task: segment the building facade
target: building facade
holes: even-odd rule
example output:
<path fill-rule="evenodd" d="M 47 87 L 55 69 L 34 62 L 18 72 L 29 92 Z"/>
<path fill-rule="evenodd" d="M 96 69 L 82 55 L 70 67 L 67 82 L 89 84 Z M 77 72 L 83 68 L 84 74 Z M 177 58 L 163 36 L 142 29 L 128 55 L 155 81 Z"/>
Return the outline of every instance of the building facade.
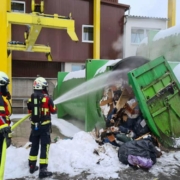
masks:
<path fill-rule="evenodd" d="M 138 16 L 128 15 L 130 16 L 125 16 L 124 35 L 124 48 L 123 57 L 135 56 L 136 54 L 137 48 L 143 39 L 147 37 L 150 30 L 158 30 L 156 31 L 162 30 L 167 28 L 167 19 L 165 18 L 160 18 L 148 17 Z"/>
<path fill-rule="evenodd" d="M 58 14 L 63 16 L 67 16 L 72 12 L 72 17 L 75 21 L 75 30 L 78 37 L 80 41 L 76 42 L 72 41 L 65 30 L 61 30 L 49 29 L 42 28 L 41 32 L 37 40 L 36 44 L 41 44 L 50 45 L 53 59 L 52 63 L 48 61 L 44 53 L 35 53 L 27 52 L 13 51 L 12 56 L 12 77 L 34 77 L 39 74 L 45 77 L 52 78 L 57 77 L 57 71 L 72 71 L 82 69 L 84 68 L 85 62 L 88 59 L 93 59 L 93 0 L 53 0 L 53 4 L 51 0 L 45 1 L 44 14 Z M 100 44 L 100 59 L 114 59 L 118 57 L 123 58 L 123 47 L 117 50 L 113 45 L 113 44 L 120 39 L 118 38 L 123 36 L 124 26 L 124 17 L 125 11 L 129 9 L 129 5 L 119 4 L 117 0 L 101 0 L 101 5 Z M 21 1 L 12 1 L 12 10 L 20 12 L 31 13 L 31 1 L 19 0 Z M 12 25 L 12 40 L 17 41 L 24 42 L 24 33 L 28 27 L 24 26 Z"/>

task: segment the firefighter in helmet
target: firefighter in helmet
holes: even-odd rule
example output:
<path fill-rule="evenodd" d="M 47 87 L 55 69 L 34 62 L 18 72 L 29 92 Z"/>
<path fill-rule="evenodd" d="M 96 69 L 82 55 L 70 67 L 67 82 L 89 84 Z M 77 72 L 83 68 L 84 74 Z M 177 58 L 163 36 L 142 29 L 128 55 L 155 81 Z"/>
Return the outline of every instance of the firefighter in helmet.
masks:
<path fill-rule="evenodd" d="M 29 156 L 29 169 L 30 173 L 33 173 L 39 169 L 36 165 L 39 147 L 39 144 L 41 144 L 40 157 L 39 164 L 40 168 L 39 173 L 39 178 L 43 178 L 48 177 L 52 175 L 52 172 L 47 171 L 48 161 L 48 157 L 50 144 L 51 122 L 51 114 L 55 114 L 57 110 L 51 98 L 49 97 L 47 88 L 48 84 L 45 78 L 41 77 L 37 77 L 33 83 L 34 93 L 32 93 L 31 98 L 28 100 L 27 105 L 29 113 L 31 113 L 31 131 L 30 140 L 32 144 Z"/>
<path fill-rule="evenodd" d="M 11 134 L 10 122 L 11 122 L 9 118 L 10 117 L 10 113 L 8 109 L 8 104 L 5 100 L 4 98 L 7 98 L 5 99 L 10 100 L 11 98 L 11 96 L 8 90 L 7 91 L 7 87 L 9 83 L 9 79 L 7 75 L 4 72 L 0 71 L 0 161 L 1 163 L 2 147 L 4 139 L 5 137 L 6 139 L 7 147 L 9 147 L 11 143 L 11 138 L 10 134 Z"/>

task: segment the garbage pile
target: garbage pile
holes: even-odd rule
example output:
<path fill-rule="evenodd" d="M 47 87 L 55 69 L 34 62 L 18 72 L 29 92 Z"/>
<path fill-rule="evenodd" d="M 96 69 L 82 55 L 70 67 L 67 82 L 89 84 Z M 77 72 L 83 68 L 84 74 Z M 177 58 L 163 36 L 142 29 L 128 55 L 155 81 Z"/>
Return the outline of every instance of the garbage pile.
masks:
<path fill-rule="evenodd" d="M 135 168 L 139 168 L 148 169 L 152 167 L 156 163 L 156 159 L 162 155 L 160 148 L 160 144 L 155 136 L 153 135 L 148 127 L 139 107 L 135 96 L 134 96 L 133 92 L 129 86 L 119 87 L 114 85 L 104 89 L 104 94 L 100 102 L 100 106 L 105 118 L 106 124 L 106 128 L 97 132 L 97 137 L 96 141 L 99 145 L 103 145 L 105 143 L 109 143 L 119 148 L 118 151 L 118 157 L 121 162 L 125 164 L 129 164 L 131 166 Z"/>

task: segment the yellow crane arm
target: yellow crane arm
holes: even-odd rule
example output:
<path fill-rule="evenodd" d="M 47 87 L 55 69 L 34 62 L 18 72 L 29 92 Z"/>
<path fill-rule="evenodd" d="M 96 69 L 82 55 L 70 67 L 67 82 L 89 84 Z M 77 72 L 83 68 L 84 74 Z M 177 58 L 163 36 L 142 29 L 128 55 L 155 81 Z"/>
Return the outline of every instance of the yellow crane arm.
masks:
<path fill-rule="evenodd" d="M 56 14 L 53 15 L 55 16 L 35 13 L 29 14 L 7 12 L 7 19 L 9 23 L 13 24 L 30 25 L 33 30 L 32 33 L 33 36 L 36 33 L 37 27 L 46 28 L 60 29 L 64 29 L 67 30 L 68 34 L 73 41 L 78 41 L 78 38 L 75 32 L 74 24 L 75 24 L 74 20 L 70 19 L 65 19 L 60 17 Z M 39 34 L 40 30 L 40 28 L 37 33 Z M 36 28 L 32 27 L 35 26 L 36 26 Z M 30 35 L 31 37 L 31 34 Z"/>

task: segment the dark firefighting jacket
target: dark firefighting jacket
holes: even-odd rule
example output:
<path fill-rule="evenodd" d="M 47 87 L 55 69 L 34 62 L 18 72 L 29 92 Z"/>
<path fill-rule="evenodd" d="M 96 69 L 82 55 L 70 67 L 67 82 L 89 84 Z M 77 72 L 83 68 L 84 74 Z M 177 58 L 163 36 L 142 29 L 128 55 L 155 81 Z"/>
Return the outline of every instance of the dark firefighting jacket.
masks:
<path fill-rule="evenodd" d="M 51 123 L 51 114 L 55 114 L 57 110 L 51 98 L 46 94 L 42 91 L 37 90 L 32 94 L 30 99 L 28 100 L 27 105 L 29 113 L 31 113 L 31 122 L 33 126 L 35 123 L 39 123 L 39 124 L 43 125 Z"/>

